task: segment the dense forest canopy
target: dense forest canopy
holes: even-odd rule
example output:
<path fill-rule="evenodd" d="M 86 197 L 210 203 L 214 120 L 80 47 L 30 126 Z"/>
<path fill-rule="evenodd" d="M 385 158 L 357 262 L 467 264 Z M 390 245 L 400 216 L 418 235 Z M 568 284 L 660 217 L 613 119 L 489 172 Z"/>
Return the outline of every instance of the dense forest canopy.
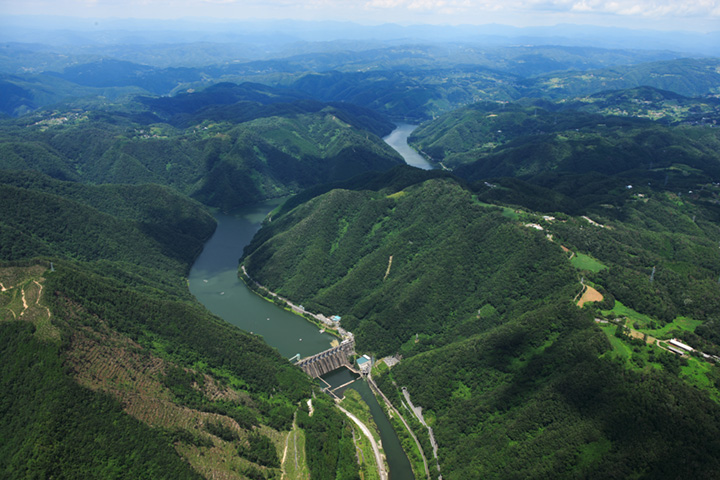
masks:
<path fill-rule="evenodd" d="M 356 334 L 359 346 L 383 355 L 392 353 L 417 334 L 432 336 L 459 328 L 463 321 L 487 304 L 502 312 L 535 298 L 557 295 L 565 289 L 573 290 L 574 276 L 560 249 L 545 240 L 541 234 L 515 226 L 497 210 L 487 208 L 474 201 L 471 194 L 451 180 L 438 179 L 416 184 L 399 191 L 382 189 L 376 194 L 335 190 L 313 200 L 280 218 L 276 216 L 266 232 L 247 248 L 244 264 L 251 276 L 262 284 L 312 309 L 326 313 L 343 312 L 344 324 Z M 259 242 L 274 232 L 285 232 L 282 236 Z"/>
<path fill-rule="evenodd" d="M 392 416 L 422 476 L 422 454 L 446 478 L 717 478 L 720 395 L 720 189 L 720 61 L 676 52 L 575 46 L 430 42 L 305 43 L 282 48 L 269 40 L 259 49 L 206 43 L 93 47 L 8 43 L 0 54 L 0 346 L 3 358 L 0 401 L 0 476 L 10 478 L 215 478 L 356 480 L 378 474 L 366 466 L 360 431 L 309 378 L 256 335 L 239 330 L 209 313 L 188 292 L 186 274 L 216 226 L 210 208 L 228 211 L 263 200 L 295 194 L 275 211 L 245 250 L 241 261 L 253 281 L 315 313 L 342 316 L 341 326 L 355 335 L 357 353 L 400 360 L 375 362 L 372 376 L 409 426 Z M 424 171 L 409 166 L 382 140 L 399 122 L 422 123 L 408 140 L 437 170 Z M 411 412 L 410 402 L 422 407 L 423 418 Z"/>
<path fill-rule="evenodd" d="M 681 358 L 655 345 L 655 338 L 666 339 L 676 336 L 710 356 L 720 351 L 713 343 L 718 311 L 719 233 L 715 203 L 645 188 L 632 194 L 621 191 L 604 216 L 541 215 L 521 208 L 503 208 L 481 201 L 484 194 L 449 178 L 428 178 L 378 188 L 372 181 L 363 188 L 331 190 L 272 218 L 247 249 L 243 263 L 254 279 L 287 297 L 326 314 L 342 315 L 342 323 L 354 332 L 359 346 L 380 356 L 399 352 L 402 362 L 379 376 L 380 387 L 401 397 L 399 387 L 406 388 L 431 420 L 440 448 L 438 456 L 445 478 L 560 475 L 599 478 L 631 475 L 673 477 L 692 470 L 692 475 L 710 479 L 719 467 L 712 462 L 719 445 L 702 441 L 718 425 L 703 420 L 676 431 L 681 418 L 708 419 L 717 414 L 720 382 L 714 360 Z M 601 293 L 601 302 L 580 309 L 574 304 L 589 286 Z M 684 450 L 694 459 L 680 467 L 668 457 Z M 680 402 L 667 411 L 666 394 Z M 683 327 L 690 318 L 696 332 Z"/>
<path fill-rule="evenodd" d="M 59 179 L 92 183 L 162 184 L 170 186 L 209 205 L 227 210 L 265 199 L 294 193 L 316 184 L 349 178 L 368 170 L 384 170 L 401 163 L 400 157 L 377 137 L 392 131 L 392 123 L 375 113 L 353 105 L 329 104 L 306 100 L 295 100 L 287 104 L 279 91 L 256 85 L 233 86 L 219 85 L 200 93 L 171 98 L 140 98 L 140 103 L 128 105 L 130 112 L 75 111 L 49 112 L 2 123 L 0 127 L 0 168 L 16 170 L 37 170 Z M 143 102 L 154 108 L 153 113 L 143 111 Z M 277 103 L 262 101 L 263 96 L 273 97 Z"/>
<path fill-rule="evenodd" d="M 227 467 L 220 466 L 229 459 L 221 445 L 241 445 L 258 424 L 284 431 L 292 421 L 293 404 L 310 393 L 309 381 L 262 341 L 214 317 L 194 302 L 184 280 L 191 264 L 216 225 L 204 206 L 164 186 L 92 185 L 57 181 L 41 174 L 2 171 L 1 187 L 5 200 L 1 217 L 0 312 L 5 371 L 3 377 L 3 476 L 9 478 L 40 476 L 104 478 L 152 475 L 157 478 L 198 478 L 226 468 L 270 472 L 279 465 L 261 463 L 250 451 Z M 202 468 L 190 450 L 204 447 L 213 460 Z M 224 425 L 233 435 L 217 440 L 215 425 Z M 102 449 L 91 447 L 101 437 Z M 179 410 L 187 420 L 179 421 Z"/>

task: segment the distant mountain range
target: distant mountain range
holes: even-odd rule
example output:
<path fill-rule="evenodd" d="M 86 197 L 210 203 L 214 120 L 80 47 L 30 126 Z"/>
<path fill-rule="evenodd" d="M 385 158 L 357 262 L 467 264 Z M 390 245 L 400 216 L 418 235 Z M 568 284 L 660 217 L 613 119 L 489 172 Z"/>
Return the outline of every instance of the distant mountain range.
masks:
<path fill-rule="evenodd" d="M 394 118 L 420 122 L 481 100 L 510 101 L 528 97 L 564 98 L 595 94 L 607 90 L 649 86 L 692 97 L 716 94 L 720 85 L 719 60 L 711 58 L 696 59 L 678 58 L 676 54 L 652 51 L 608 50 L 591 47 L 525 46 L 482 48 L 464 45 L 408 45 L 360 51 L 339 51 L 300 55 L 281 59 L 224 63 L 199 67 L 159 67 L 112 58 L 91 59 L 29 49 L 24 45 L 5 45 L 5 55 L 0 57 L 0 82 L 4 87 L 0 92 L 0 111 L 13 117 L 61 102 L 82 108 L 123 104 L 122 97 L 142 93 L 165 96 L 200 91 L 214 84 L 254 82 L 285 90 L 284 96 L 355 104 Z M 17 55 L 25 59 L 18 64 Z"/>
<path fill-rule="evenodd" d="M 255 19 L 250 21 L 207 19 L 182 19 L 166 21 L 134 19 L 87 19 L 32 16 L 5 16 L 0 22 L 0 41 L 7 42 L 43 43 L 51 45 L 84 46 L 85 52 L 96 52 L 109 45 L 187 44 L 196 42 L 234 44 L 233 55 L 241 51 L 246 59 L 261 59 L 268 55 L 287 56 L 293 51 L 315 52 L 335 47 L 323 43 L 328 42 L 348 41 L 342 48 L 354 47 L 364 49 L 369 45 L 391 42 L 396 44 L 461 42 L 488 45 L 544 45 L 585 46 L 655 50 L 670 50 L 692 55 L 720 55 L 720 30 L 708 34 L 688 31 L 657 31 L 570 24 L 522 28 L 497 24 L 475 25 L 415 25 L 405 26 L 396 24 L 364 25 L 349 22 L 281 20 L 273 21 Z M 260 50 L 247 47 L 251 45 L 262 46 Z"/>

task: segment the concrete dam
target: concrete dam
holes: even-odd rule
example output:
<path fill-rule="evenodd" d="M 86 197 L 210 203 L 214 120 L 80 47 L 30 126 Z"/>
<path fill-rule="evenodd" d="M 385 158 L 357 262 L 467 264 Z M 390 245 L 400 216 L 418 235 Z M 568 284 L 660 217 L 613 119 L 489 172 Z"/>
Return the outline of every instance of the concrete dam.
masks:
<path fill-rule="evenodd" d="M 345 366 L 350 367 L 348 357 L 354 353 L 354 340 L 343 340 L 339 346 L 331 348 L 307 358 L 302 359 L 296 363 L 306 374 L 314 378 L 318 377 L 341 367 Z"/>

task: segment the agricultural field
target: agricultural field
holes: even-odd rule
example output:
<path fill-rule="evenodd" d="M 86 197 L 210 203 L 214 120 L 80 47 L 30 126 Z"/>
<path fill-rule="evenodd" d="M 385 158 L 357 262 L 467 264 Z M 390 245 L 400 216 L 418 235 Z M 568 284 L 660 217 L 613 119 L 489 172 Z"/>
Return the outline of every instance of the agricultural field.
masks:
<path fill-rule="evenodd" d="M 678 316 L 672 321 L 657 329 L 657 321 L 648 316 L 638 312 L 616 300 L 614 306 L 611 310 L 604 310 L 600 313 L 607 317 L 627 318 L 627 325 L 633 329 L 660 339 L 668 339 L 673 337 L 673 332 L 687 331 L 688 332 L 694 332 L 697 327 L 704 322 L 697 320 L 682 316 Z"/>
<path fill-rule="evenodd" d="M 588 255 L 581 253 L 576 253 L 570 260 L 572 265 L 576 268 L 580 270 L 586 270 L 591 272 L 596 273 L 608 267 L 602 263 L 594 258 Z"/>

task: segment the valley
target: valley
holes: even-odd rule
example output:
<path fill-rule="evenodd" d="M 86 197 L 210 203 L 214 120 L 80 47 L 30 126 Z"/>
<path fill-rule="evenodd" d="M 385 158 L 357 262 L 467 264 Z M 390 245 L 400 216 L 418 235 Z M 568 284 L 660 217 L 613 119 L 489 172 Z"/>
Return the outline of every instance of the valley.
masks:
<path fill-rule="evenodd" d="M 216 214 L 218 227 L 191 269 L 189 276 L 190 291 L 211 311 L 232 324 L 261 337 L 288 359 L 298 354 L 302 359 L 329 348 L 331 336 L 318 331 L 316 325 L 302 321 L 297 315 L 290 314 L 280 306 L 252 293 L 238 277 L 236 262 L 244 246 L 243 241 L 248 243 L 264 218 L 264 212 L 269 213 L 281 202 L 269 202 L 248 207 L 231 215 Z M 367 386 L 352 386 L 361 389 L 364 400 L 370 404 L 377 423 L 382 425 L 381 434 L 384 451 L 388 453 L 391 474 L 395 479 L 413 478 L 407 459 L 400 461 L 405 455 L 396 435 L 390 426 L 383 412 Z M 402 126 L 392 135 L 396 142 L 408 148 L 405 140 L 412 129 Z M 360 422 L 360 428 L 368 428 L 355 418 L 356 423 Z M 379 478 L 387 478 L 387 473 L 382 473 Z M 401 154 L 405 152 L 395 147 Z"/>
<path fill-rule="evenodd" d="M 5 42 L 0 53 L 0 306 L 0 478 L 209 478 L 266 480 L 377 480 L 498 478 L 716 478 L 720 471 L 720 153 L 720 64 L 709 33 L 676 38 L 687 52 L 648 48 L 651 33 L 624 32 L 627 46 L 606 48 L 573 41 L 549 30 L 473 36 L 469 26 L 455 30 L 339 25 L 331 41 L 315 23 L 287 22 L 279 35 L 238 36 L 220 24 L 199 43 L 157 43 L 149 38 L 196 38 L 182 21 L 174 32 L 55 33 L 68 44 Z M 341 37 L 363 31 L 363 41 Z M 458 31 L 467 38 L 447 41 Z"/>

